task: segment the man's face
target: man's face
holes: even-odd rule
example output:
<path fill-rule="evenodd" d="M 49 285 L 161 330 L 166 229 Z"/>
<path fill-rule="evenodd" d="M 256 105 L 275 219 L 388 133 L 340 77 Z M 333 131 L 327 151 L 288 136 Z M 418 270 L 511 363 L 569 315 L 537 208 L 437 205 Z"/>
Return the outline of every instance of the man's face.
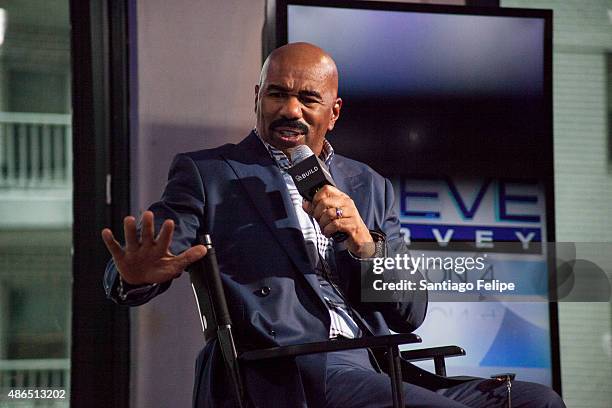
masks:
<path fill-rule="evenodd" d="M 324 62 L 316 63 L 281 59 L 270 62 L 263 72 L 260 85 L 255 86 L 255 109 L 257 116 L 257 130 L 265 141 L 285 152 L 292 147 L 305 144 L 309 146 L 315 154 L 320 155 L 326 133 L 332 130 L 339 115 L 342 102 L 337 96 L 337 80 Z"/>

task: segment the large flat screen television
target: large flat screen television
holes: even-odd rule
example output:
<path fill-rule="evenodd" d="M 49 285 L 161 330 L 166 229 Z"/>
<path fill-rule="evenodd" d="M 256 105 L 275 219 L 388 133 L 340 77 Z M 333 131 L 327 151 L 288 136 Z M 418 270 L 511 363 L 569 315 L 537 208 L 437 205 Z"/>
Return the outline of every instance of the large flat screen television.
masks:
<path fill-rule="evenodd" d="M 437 244 L 440 250 L 464 253 L 484 244 L 489 255 L 488 278 L 515 279 L 526 293 L 541 297 L 541 301 L 506 298 L 498 301 L 468 302 L 432 297 L 426 322 L 418 330 L 426 346 L 457 344 L 467 349 L 467 356 L 447 361 L 449 375 L 474 375 L 486 377 L 501 371 L 517 372 L 518 378 L 550 385 L 560 392 L 557 307 L 546 295 L 552 289 L 546 245 L 529 246 L 554 241 L 554 208 L 552 126 L 552 12 L 548 10 L 492 8 L 359 1 L 269 0 L 263 36 L 264 58 L 273 48 L 289 42 L 304 41 L 316 44 L 331 54 L 339 68 L 339 93 L 344 102 L 339 122 L 328 138 L 338 153 L 365 162 L 394 183 L 402 230 L 409 247 L 421 242 Z M 510 253 L 496 249 L 496 242 L 529 242 L 527 251 Z M 444 270 L 424 270 L 427 280 L 455 279 Z"/>

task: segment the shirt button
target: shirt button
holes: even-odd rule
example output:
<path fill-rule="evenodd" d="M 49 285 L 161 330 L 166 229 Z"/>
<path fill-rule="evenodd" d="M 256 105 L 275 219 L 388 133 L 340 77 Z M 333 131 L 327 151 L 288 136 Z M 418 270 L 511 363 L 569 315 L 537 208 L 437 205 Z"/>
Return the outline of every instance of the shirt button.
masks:
<path fill-rule="evenodd" d="M 260 288 L 259 293 L 260 295 L 264 297 L 269 295 L 270 291 L 271 291 L 269 287 L 268 286 L 264 286 Z"/>

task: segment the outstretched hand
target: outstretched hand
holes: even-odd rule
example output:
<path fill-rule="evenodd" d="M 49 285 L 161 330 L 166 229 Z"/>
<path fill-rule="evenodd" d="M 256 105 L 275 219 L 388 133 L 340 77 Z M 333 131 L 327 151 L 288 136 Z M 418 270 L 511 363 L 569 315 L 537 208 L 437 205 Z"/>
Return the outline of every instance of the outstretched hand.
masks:
<path fill-rule="evenodd" d="M 141 219 L 142 227 L 140 240 L 138 238 L 136 220 L 133 216 L 124 217 L 124 230 L 126 245 L 123 249 L 113 235 L 112 231 L 106 227 L 102 232 L 102 237 L 107 248 L 111 254 L 118 271 L 124 281 L 129 284 L 136 285 L 166 282 L 179 276 L 189 265 L 205 256 L 207 248 L 202 245 L 195 246 L 176 256 L 171 253 L 169 249 L 174 230 L 174 222 L 169 219 L 165 220 L 157 237 L 154 237 L 154 230 L 153 213 L 145 210 Z"/>

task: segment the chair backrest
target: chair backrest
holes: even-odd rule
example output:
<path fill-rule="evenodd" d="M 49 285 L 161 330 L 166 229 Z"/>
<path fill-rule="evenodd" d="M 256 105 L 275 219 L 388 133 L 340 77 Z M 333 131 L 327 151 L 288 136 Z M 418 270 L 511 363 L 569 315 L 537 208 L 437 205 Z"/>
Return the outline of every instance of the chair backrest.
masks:
<path fill-rule="evenodd" d="M 215 250 L 211 242 L 210 236 L 207 234 L 198 237 L 198 243 L 207 247 L 207 255 L 200 260 L 192 264 L 188 269 L 192 286 L 202 325 L 205 340 L 215 338 L 219 327 L 231 326 L 231 321 L 224 292 L 216 258 Z"/>
<path fill-rule="evenodd" d="M 242 407 L 244 394 L 236 349 L 231 327 L 231 320 L 223 288 L 214 248 L 209 235 L 199 236 L 198 243 L 207 247 L 207 254 L 200 260 L 192 264 L 188 269 L 203 329 L 205 342 L 215 338 L 218 342 L 223 355 L 226 371 L 235 400 L 235 406 Z"/>

